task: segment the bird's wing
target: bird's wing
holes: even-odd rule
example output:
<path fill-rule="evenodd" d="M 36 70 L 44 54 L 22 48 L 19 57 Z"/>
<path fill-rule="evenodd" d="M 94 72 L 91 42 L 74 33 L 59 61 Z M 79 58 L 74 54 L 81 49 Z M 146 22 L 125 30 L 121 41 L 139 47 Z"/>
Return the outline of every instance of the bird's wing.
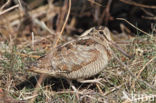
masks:
<path fill-rule="evenodd" d="M 58 47 L 53 51 L 46 56 L 45 58 L 41 59 L 37 65 L 37 69 L 36 67 L 31 69 L 31 71 L 32 71 L 40 73 L 45 73 L 45 72 L 49 74 L 54 71 L 66 72 L 70 72 L 78 70 L 87 65 L 95 61 L 99 57 L 100 53 L 95 47 L 96 43 L 94 40 L 90 39 L 80 39 L 82 40 L 77 40 Z"/>
<path fill-rule="evenodd" d="M 89 64 L 93 62 L 98 58 L 99 54 L 99 52 L 95 47 L 96 42 L 91 39 L 87 39 L 83 40 L 84 39 L 73 42 L 69 43 L 58 48 L 57 49 L 53 54 L 52 58 L 51 59 L 51 65 L 53 68 L 54 69 L 59 69 L 61 71 L 65 71 L 69 72 L 78 70 L 82 68 L 84 66 Z"/>

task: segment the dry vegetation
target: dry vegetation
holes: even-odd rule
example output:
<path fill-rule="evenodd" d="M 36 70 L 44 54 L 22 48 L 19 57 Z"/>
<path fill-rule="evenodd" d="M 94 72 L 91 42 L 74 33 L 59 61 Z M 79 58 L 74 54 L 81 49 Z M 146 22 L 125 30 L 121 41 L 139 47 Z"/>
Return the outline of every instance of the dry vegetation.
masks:
<path fill-rule="evenodd" d="M 44 80 L 44 76 L 39 76 L 39 74 L 32 73 L 27 71 L 31 63 L 36 62 L 38 58 L 45 55 L 50 49 L 55 47 L 58 45 L 75 38 L 85 30 L 93 26 L 102 25 L 106 25 L 110 26 L 111 21 L 123 22 L 115 19 L 110 13 L 111 5 L 115 1 L 109 0 L 104 2 L 101 0 L 97 0 L 97 2 L 92 2 L 95 0 L 72 0 L 71 5 L 69 4 L 70 0 L 37 0 L 24 2 L 21 0 L 2 0 L 0 3 L 0 72 L 0 103 L 29 103 L 30 101 L 36 103 L 74 103 L 78 102 L 85 103 L 95 103 L 99 102 L 112 103 L 131 103 L 133 100 L 131 94 L 143 94 L 151 100 L 151 103 L 155 103 L 156 101 L 156 34 L 155 36 L 156 28 L 153 21 L 155 20 L 153 10 L 155 10 L 156 6 L 150 6 L 141 4 L 134 2 L 130 2 L 130 0 L 121 0 L 115 3 L 122 2 L 122 5 L 131 5 L 145 12 L 145 14 L 149 14 L 148 17 L 142 17 L 147 20 L 151 27 L 147 30 L 148 28 L 144 31 L 152 31 L 147 33 L 140 30 L 135 27 L 135 30 L 129 28 L 129 27 L 122 24 L 116 28 L 122 29 L 120 33 L 112 31 L 112 36 L 120 47 L 132 57 L 130 59 L 126 57 L 114 48 L 113 50 L 117 58 L 114 58 L 104 70 L 101 74 L 91 78 L 102 78 L 98 87 L 95 83 L 83 84 L 73 80 L 73 83 L 79 91 L 78 92 L 78 98 L 65 79 L 60 78 L 46 77 Z M 143 102 L 143 99 L 137 100 L 141 103 L 148 102 L 145 97 Z M 39 79 L 39 85 L 36 85 Z M 133 18 L 136 20 L 136 25 L 138 19 Z M 152 99 L 154 95 L 154 101 Z"/>

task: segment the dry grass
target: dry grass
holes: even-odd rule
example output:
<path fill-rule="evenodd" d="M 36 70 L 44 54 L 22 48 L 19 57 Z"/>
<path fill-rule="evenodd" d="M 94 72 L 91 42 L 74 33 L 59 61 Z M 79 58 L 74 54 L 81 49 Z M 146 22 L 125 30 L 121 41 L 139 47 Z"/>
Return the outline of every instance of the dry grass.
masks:
<path fill-rule="evenodd" d="M 40 86 L 38 95 L 37 93 L 36 103 L 41 102 L 79 102 L 77 101 L 84 102 L 88 102 L 86 101 L 95 102 L 102 102 L 106 101 L 113 102 L 117 103 L 122 102 L 124 103 L 123 94 L 124 93 L 128 95 L 132 93 L 140 94 L 142 93 L 147 94 L 151 94 L 155 95 L 156 92 L 142 82 L 137 81 L 135 77 L 134 79 L 127 71 L 121 68 L 125 68 L 114 58 L 109 64 L 107 68 L 99 75 L 93 78 L 102 78 L 101 84 L 100 86 L 104 94 L 101 94 L 98 90 L 95 84 L 81 84 L 75 81 L 74 82 L 79 91 L 79 99 L 78 101 L 75 94 L 66 82 L 66 81 L 61 79 L 47 78 L 44 83 Z M 19 54 L 32 55 L 43 55 L 43 52 L 39 51 L 34 51 L 29 48 L 24 48 L 20 50 L 16 49 L 16 46 L 14 45 L 11 46 L 9 50 L 9 44 L 3 43 L 5 44 L 1 44 L 1 51 L 3 51 L 1 54 L 0 66 L 1 88 L 7 97 L 18 100 L 22 100 L 26 101 L 30 99 L 36 97 L 32 95 L 35 84 L 31 78 L 30 77 L 36 74 L 31 73 L 26 70 L 28 64 L 35 61 L 35 59 L 31 57 L 19 55 Z M 134 38 L 134 40 L 130 42 L 127 46 L 123 46 L 125 51 L 133 57 L 130 60 L 117 51 L 115 51 L 116 54 L 124 64 L 126 64 L 136 77 L 140 78 L 147 82 L 156 88 L 156 44 L 155 46 L 156 41 L 155 36 L 151 37 L 143 35 L 144 36 L 139 36 Z M 18 89 L 14 87 L 18 87 L 19 91 Z"/>

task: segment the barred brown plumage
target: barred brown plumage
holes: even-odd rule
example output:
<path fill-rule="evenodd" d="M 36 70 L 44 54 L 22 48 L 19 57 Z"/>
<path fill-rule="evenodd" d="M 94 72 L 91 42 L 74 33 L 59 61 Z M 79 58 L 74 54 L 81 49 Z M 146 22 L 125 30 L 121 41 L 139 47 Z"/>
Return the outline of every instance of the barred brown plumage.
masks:
<path fill-rule="evenodd" d="M 110 33 L 107 27 L 99 26 L 101 27 L 94 27 L 90 29 L 83 33 L 80 37 L 75 40 L 68 42 L 63 45 L 57 47 L 49 53 L 46 56 L 39 60 L 36 66 L 32 66 L 29 70 L 33 72 L 46 74 L 49 75 L 57 77 L 63 77 L 69 79 L 82 79 L 90 77 L 95 75 L 101 72 L 107 65 L 109 61 L 112 57 L 112 54 L 110 46 L 108 41 L 110 41 L 112 40 L 110 34 Z"/>

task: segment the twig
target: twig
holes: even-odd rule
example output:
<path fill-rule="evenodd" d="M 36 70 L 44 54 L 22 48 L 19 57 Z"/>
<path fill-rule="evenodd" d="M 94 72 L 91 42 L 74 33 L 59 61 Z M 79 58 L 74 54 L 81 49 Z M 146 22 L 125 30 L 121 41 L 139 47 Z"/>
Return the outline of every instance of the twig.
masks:
<path fill-rule="evenodd" d="M 20 10 L 23 11 L 25 11 L 25 13 L 26 14 L 30 16 L 33 22 L 34 23 L 38 25 L 43 29 L 48 31 L 49 33 L 54 34 L 55 34 L 54 31 L 53 31 L 47 27 L 45 23 L 42 21 L 40 21 L 36 18 L 32 16 L 31 15 L 30 13 L 26 11 L 25 10 L 23 6 L 22 5 L 20 0 L 18 0 L 20 6 Z"/>
<path fill-rule="evenodd" d="M 96 86 L 101 94 L 104 94 L 98 83 L 96 83 Z"/>
<path fill-rule="evenodd" d="M 154 57 L 147 62 L 142 68 L 139 72 L 137 76 L 137 80 L 138 79 L 143 71 L 147 65 L 153 61 L 156 57 L 155 55 Z M 136 86 L 135 85 L 135 79 L 132 84 L 132 87 Z"/>
<path fill-rule="evenodd" d="M 106 7 L 100 4 L 101 3 L 96 2 L 93 0 L 87 0 L 90 1 L 92 3 L 93 3 L 99 6 Z"/>
<path fill-rule="evenodd" d="M 142 82 L 149 87 L 154 90 L 156 90 L 156 88 L 151 85 L 145 81 L 141 79 L 138 79 L 133 73 L 127 66 L 128 65 L 126 65 L 121 61 L 120 60 L 115 54 L 114 52 L 113 54 L 115 58 L 115 60 L 116 58 L 118 62 L 123 66 L 125 67 L 123 68 L 125 71 L 129 71 L 128 72 L 133 78 L 139 82 Z"/>
<path fill-rule="evenodd" d="M 69 18 L 71 7 L 71 0 L 69 0 L 69 6 L 66 18 L 63 26 L 61 32 L 60 32 L 56 41 L 54 45 L 53 46 L 54 49 L 56 47 L 59 40 L 64 30 L 65 26 L 66 25 Z M 34 91 L 33 94 L 34 95 L 36 95 L 38 91 L 38 89 L 41 84 L 46 77 L 46 75 L 42 74 L 41 74 L 36 86 Z M 36 98 L 34 98 L 29 102 L 33 103 Z"/>
<path fill-rule="evenodd" d="M 42 21 L 39 21 L 37 18 L 33 17 L 32 18 L 33 22 L 38 25 L 43 29 L 48 31 L 50 34 L 54 35 L 56 33 L 54 31 L 48 28 L 46 24 Z"/>
<path fill-rule="evenodd" d="M 150 20 L 156 20 L 156 16 L 150 17 L 142 16 L 142 18 Z"/>
<path fill-rule="evenodd" d="M 65 94 L 65 93 L 69 94 L 70 93 L 74 94 L 75 92 L 76 91 L 67 90 L 69 91 L 60 91 L 54 92 L 55 95 L 60 94 Z M 78 94 L 83 95 L 84 95 L 84 92 L 78 91 L 77 92 Z"/>
<path fill-rule="evenodd" d="M 113 0 L 108 0 L 105 10 L 103 12 L 101 17 L 99 18 L 101 18 L 98 22 L 98 24 L 103 23 L 101 22 L 105 19 L 105 25 L 109 24 L 108 23 L 108 19 L 109 20 L 112 18 L 110 14 L 110 8 L 112 1 Z M 104 18 L 104 17 L 105 17 L 106 18 Z"/>
<path fill-rule="evenodd" d="M 52 35 L 48 35 L 48 36 L 40 38 L 41 39 L 35 39 L 34 41 L 34 45 L 39 42 L 43 41 L 41 40 L 47 40 L 45 39 L 52 38 L 54 36 Z M 17 49 L 19 49 L 23 48 L 23 44 L 25 48 L 26 47 L 33 45 L 29 42 L 27 41 L 23 43 L 20 43 L 22 44 L 18 46 Z"/>
<path fill-rule="evenodd" d="M 90 93 L 86 92 L 88 91 L 82 90 L 84 91 L 77 91 L 78 94 L 83 95 L 81 98 L 86 97 L 93 99 L 99 102 L 104 102 L 100 100 L 99 100 L 96 98 L 91 96 Z M 56 94 L 54 95 L 59 94 L 63 94 L 67 93 L 67 94 L 71 93 L 74 94 L 76 92 L 74 91 L 59 91 L 54 93 Z M 97 92 L 96 95 L 98 94 Z M 103 96 L 102 94 L 101 96 Z"/>
<path fill-rule="evenodd" d="M 66 11 L 68 7 L 68 0 L 64 0 L 64 6 L 59 10 L 59 14 L 58 18 L 56 22 L 57 29 L 56 30 L 57 33 L 60 32 L 64 23 L 64 20 L 66 15 Z M 56 37 L 56 39 L 57 39 L 57 38 Z"/>
<path fill-rule="evenodd" d="M 0 9 L 1 11 L 7 6 L 11 3 L 11 0 L 8 0 Z"/>
<path fill-rule="evenodd" d="M 58 42 L 59 41 L 62 34 L 64 30 L 66 25 L 69 18 L 71 7 L 71 0 L 69 0 L 69 6 L 66 18 L 63 26 L 60 33 L 59 34 L 55 44 L 53 47 L 55 48 L 57 46 Z"/>
<path fill-rule="evenodd" d="M 18 53 L 18 52 L 14 54 L 19 55 L 23 57 L 27 57 L 36 58 L 37 59 L 41 57 L 37 55 L 26 54 Z"/>
<path fill-rule="evenodd" d="M 147 65 L 149 65 L 156 57 L 155 55 L 154 57 L 147 62 L 139 72 L 137 76 L 137 80 Z"/>
<path fill-rule="evenodd" d="M 148 5 L 140 4 L 133 1 L 123 0 L 119 0 L 122 2 L 127 4 L 136 6 L 144 8 L 156 9 L 156 6 L 153 6 L 151 5 L 152 6 Z"/>
<path fill-rule="evenodd" d="M 0 11 L 0 15 L 1 15 L 14 9 L 20 6 L 19 5 L 19 4 L 16 5 L 11 7 L 1 12 Z"/>
<path fill-rule="evenodd" d="M 23 100 L 28 100 L 34 98 L 38 96 L 38 93 L 37 95 L 27 96 L 29 97 L 24 97 Z"/>
<path fill-rule="evenodd" d="M 148 11 L 144 8 L 141 8 L 142 11 L 149 16 L 154 16 L 154 14 Z"/>
<path fill-rule="evenodd" d="M 23 8 L 20 0 L 18 0 L 18 2 L 20 6 L 20 8 Z"/>
<path fill-rule="evenodd" d="M 125 19 L 123 18 L 115 18 L 118 20 L 122 20 L 126 22 L 133 27 L 139 31 L 151 37 L 152 36 L 148 33 L 142 30 L 135 26 L 131 23 Z"/>
<path fill-rule="evenodd" d="M 34 51 L 34 41 L 35 39 L 33 31 L 32 34 L 32 47 Z"/>
<path fill-rule="evenodd" d="M 107 92 L 104 93 L 104 97 L 105 96 L 115 91 L 120 88 L 127 83 L 124 83 L 120 85 L 116 87 L 115 87 L 111 90 Z"/>

